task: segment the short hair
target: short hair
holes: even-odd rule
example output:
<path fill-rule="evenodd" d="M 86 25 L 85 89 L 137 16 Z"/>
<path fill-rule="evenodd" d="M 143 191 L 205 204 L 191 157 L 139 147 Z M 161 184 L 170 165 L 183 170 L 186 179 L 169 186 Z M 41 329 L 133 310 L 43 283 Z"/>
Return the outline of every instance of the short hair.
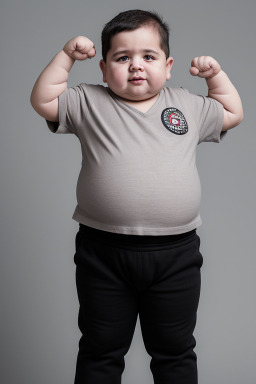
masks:
<path fill-rule="evenodd" d="M 160 47 L 165 53 L 167 59 L 169 56 L 169 28 L 168 24 L 164 22 L 161 16 L 155 11 L 146 11 L 138 9 L 125 11 L 120 13 L 107 23 L 104 27 L 102 31 L 101 37 L 102 45 L 102 58 L 106 63 L 106 58 L 107 54 L 111 47 L 111 38 L 115 35 L 121 32 L 126 31 L 131 31 L 139 28 L 146 25 L 151 25 L 157 28 L 160 38 Z"/>

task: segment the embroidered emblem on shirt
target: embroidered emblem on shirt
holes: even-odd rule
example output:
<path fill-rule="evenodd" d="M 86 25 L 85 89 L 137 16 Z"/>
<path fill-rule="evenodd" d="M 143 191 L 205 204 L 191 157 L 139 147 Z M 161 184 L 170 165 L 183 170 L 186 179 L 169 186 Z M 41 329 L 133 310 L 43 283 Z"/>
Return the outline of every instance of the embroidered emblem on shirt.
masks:
<path fill-rule="evenodd" d="M 163 125 L 170 131 L 175 134 L 180 135 L 186 134 L 188 131 L 188 126 L 185 118 L 182 112 L 175 108 L 167 108 L 162 111 L 161 118 Z"/>

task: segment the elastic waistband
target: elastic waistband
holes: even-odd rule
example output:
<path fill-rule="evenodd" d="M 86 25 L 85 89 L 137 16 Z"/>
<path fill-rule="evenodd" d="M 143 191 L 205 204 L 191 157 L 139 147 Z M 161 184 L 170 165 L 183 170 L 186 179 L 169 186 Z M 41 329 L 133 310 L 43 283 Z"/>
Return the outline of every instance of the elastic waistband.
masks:
<path fill-rule="evenodd" d="M 102 241 L 119 245 L 133 245 L 137 246 L 144 245 L 163 245 L 173 243 L 190 237 L 196 234 L 196 228 L 188 232 L 179 234 L 171 235 L 158 235 L 160 236 L 147 235 L 143 236 L 139 235 L 135 235 L 116 233 L 104 231 L 84 225 L 84 224 L 79 223 L 79 231 L 84 234 L 88 235 L 88 239 L 93 240 Z"/>

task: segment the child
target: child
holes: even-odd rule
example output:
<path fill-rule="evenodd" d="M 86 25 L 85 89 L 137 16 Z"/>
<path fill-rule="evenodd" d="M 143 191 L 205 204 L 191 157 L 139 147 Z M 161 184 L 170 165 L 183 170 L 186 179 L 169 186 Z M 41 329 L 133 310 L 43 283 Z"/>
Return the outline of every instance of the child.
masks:
<path fill-rule="evenodd" d="M 68 74 L 75 61 L 94 57 L 96 53 L 93 42 L 82 35 L 71 39 L 42 72 L 35 84 L 31 96 L 32 107 L 45 119 L 50 129 L 56 133 L 74 133 L 80 141 L 83 159 L 77 186 L 77 206 L 72 218 L 79 223 L 74 260 L 76 267 L 76 282 L 80 306 L 78 321 L 82 336 L 79 342 L 75 384 L 120 384 L 125 365 L 124 358 L 129 349 L 139 313 L 142 334 L 146 350 L 152 358 L 150 365 L 155 384 L 197 384 L 197 359 L 194 349 L 196 343 L 193 335 L 200 292 L 200 271 L 203 261 L 199 248 L 201 241 L 195 230 L 202 223 L 199 212 L 200 196 L 200 183 L 195 163 L 196 146 L 203 141 L 219 142 L 227 130 L 238 125 L 243 119 L 242 105 L 238 93 L 215 59 L 208 56 L 195 57 L 191 64 L 190 74 L 207 79 L 208 97 L 192 95 L 186 89 L 164 87 L 166 80 L 170 79 L 173 60 L 169 55 L 169 28 L 156 13 L 133 10 L 121 13 L 105 25 L 102 34 L 102 58 L 100 66 L 107 87 L 82 83 L 75 87 L 67 88 Z"/>

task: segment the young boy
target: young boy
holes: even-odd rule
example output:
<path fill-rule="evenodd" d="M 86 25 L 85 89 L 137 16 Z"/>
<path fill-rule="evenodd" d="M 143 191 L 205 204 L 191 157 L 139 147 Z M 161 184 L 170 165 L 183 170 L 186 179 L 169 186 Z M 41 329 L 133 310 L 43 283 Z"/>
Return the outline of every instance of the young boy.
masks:
<path fill-rule="evenodd" d="M 83 158 L 77 186 L 77 206 L 72 219 L 80 223 L 76 239 L 76 251 L 75 255 L 77 291 L 80 305 L 78 322 L 82 335 L 79 344 L 75 384 L 120 384 L 125 365 L 124 358 L 129 349 L 139 313 L 142 334 L 146 349 L 152 358 L 150 365 L 155 384 L 197 384 L 197 359 L 194 350 L 196 343 L 193 335 L 200 292 L 200 271 L 203 261 L 199 248 L 201 243 L 195 229 L 202 223 L 199 212 L 200 196 L 200 183 L 195 163 L 196 149 L 198 144 L 205 141 L 220 142 L 222 135 L 229 129 L 238 125 L 244 119 L 240 96 L 216 60 L 208 56 L 197 57 L 192 61 L 190 71 L 192 75 L 205 78 L 208 86 L 208 97 L 193 95 L 185 89 L 164 87 L 166 80 L 170 80 L 173 60 L 169 55 L 169 36 L 168 27 L 157 14 L 139 10 L 133 10 L 121 13 L 105 25 L 102 34 L 102 59 L 100 63 L 104 81 L 108 86 L 81 84 L 76 87 L 67 88 L 68 74 L 75 61 L 94 57 L 96 53 L 94 45 L 88 38 L 81 36 L 71 39 L 42 72 L 34 86 L 31 96 L 31 103 L 35 110 L 46 119 L 49 128 L 55 133 L 74 133 L 80 140 Z"/>

